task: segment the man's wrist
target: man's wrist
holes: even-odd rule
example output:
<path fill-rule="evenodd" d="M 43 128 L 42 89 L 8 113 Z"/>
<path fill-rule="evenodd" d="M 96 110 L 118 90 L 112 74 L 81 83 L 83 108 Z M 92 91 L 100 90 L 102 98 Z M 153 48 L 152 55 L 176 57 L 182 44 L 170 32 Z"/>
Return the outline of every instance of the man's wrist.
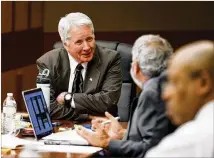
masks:
<path fill-rule="evenodd" d="M 88 120 L 92 120 L 96 117 L 92 115 L 88 115 Z"/>
<path fill-rule="evenodd" d="M 125 137 L 126 129 L 122 128 L 124 129 L 121 129 L 119 133 L 120 137 L 120 139 L 123 139 L 124 135 Z"/>
<path fill-rule="evenodd" d="M 67 92 L 64 96 L 64 101 L 65 105 L 70 105 L 72 98 L 72 93 Z"/>
<path fill-rule="evenodd" d="M 108 149 L 111 139 L 109 136 L 104 143 L 102 147 L 106 149 Z"/>

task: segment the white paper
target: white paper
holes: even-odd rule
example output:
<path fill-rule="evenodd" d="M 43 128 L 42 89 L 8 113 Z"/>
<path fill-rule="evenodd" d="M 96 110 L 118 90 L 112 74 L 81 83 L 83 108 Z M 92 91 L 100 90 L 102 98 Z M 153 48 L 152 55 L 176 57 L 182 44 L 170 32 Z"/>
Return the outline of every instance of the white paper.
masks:
<path fill-rule="evenodd" d="M 55 133 L 52 134 L 41 139 L 46 140 L 61 141 L 62 141 L 62 143 L 66 141 L 66 142 L 70 142 L 70 144 L 79 145 L 88 145 L 87 139 L 86 141 L 84 138 L 77 134 L 78 133 L 74 130 L 69 130 L 67 131 Z"/>
<path fill-rule="evenodd" d="M 88 146 L 84 146 L 68 145 L 42 145 L 38 147 L 37 148 L 38 152 L 60 152 L 75 153 L 85 153 L 89 154 L 94 153 L 103 149 L 99 147 Z"/>
<path fill-rule="evenodd" d="M 30 144 L 40 145 L 44 143 L 39 142 L 35 140 L 28 140 L 19 138 L 12 135 L 2 135 L 1 138 L 2 139 L 1 142 L 1 147 L 3 148 L 7 148 L 14 149 L 19 146 L 24 146 Z"/>

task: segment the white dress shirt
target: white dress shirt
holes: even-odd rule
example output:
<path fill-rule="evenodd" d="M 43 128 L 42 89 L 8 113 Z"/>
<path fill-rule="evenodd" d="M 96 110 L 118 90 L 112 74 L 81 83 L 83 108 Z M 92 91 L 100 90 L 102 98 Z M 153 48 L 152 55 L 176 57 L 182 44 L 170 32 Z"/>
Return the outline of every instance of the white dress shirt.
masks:
<path fill-rule="evenodd" d="M 68 53 L 68 55 L 70 63 L 70 70 L 71 68 L 70 75 L 69 83 L 68 92 L 70 92 L 71 94 L 72 90 L 73 83 L 75 76 L 75 71 L 76 67 L 79 63 Z M 81 72 L 83 78 L 83 82 L 84 81 L 86 73 L 87 68 L 87 64 L 89 63 L 82 63 L 83 69 Z M 74 108 L 75 108 L 75 105 L 73 97 L 72 98 L 71 106 Z"/>
<path fill-rule="evenodd" d="M 148 151 L 145 157 L 213 157 L 214 151 L 213 146 L 214 138 L 213 134 L 214 114 L 213 116 L 214 110 L 214 99 L 203 106 L 199 111 L 196 116 L 194 120 L 188 122 L 182 125 L 173 133 L 165 137 L 159 144 Z"/>

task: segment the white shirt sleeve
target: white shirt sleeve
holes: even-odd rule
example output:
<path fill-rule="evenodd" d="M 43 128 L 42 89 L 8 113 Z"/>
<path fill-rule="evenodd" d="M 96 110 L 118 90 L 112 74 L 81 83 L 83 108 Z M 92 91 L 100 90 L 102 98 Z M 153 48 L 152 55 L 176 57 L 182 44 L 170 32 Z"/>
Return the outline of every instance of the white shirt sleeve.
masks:
<path fill-rule="evenodd" d="M 150 157 L 212 157 L 213 145 L 213 132 L 206 132 L 208 131 L 212 131 L 211 129 L 205 130 L 205 128 L 194 128 L 195 123 L 191 122 L 184 125 L 179 128 L 173 133 L 167 136 L 156 146 L 152 148 L 146 153 L 145 157 L 149 158 Z"/>

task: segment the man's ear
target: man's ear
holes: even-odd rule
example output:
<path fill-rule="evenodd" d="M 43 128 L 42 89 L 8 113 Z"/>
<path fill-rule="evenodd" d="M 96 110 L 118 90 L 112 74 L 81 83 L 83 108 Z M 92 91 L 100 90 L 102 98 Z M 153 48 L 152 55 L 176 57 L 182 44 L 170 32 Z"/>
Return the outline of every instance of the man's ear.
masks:
<path fill-rule="evenodd" d="M 65 48 L 68 52 L 68 46 L 67 42 L 63 42 L 64 49 Z"/>
<path fill-rule="evenodd" d="M 141 72 L 140 65 L 139 67 L 139 62 L 136 62 L 136 74 Z"/>
<path fill-rule="evenodd" d="M 213 82 L 212 84 L 212 79 L 210 75 L 207 71 L 203 70 L 201 73 L 201 75 L 199 81 L 199 89 L 198 91 L 199 95 L 206 95 L 212 90 Z"/>
<path fill-rule="evenodd" d="M 137 75 L 139 73 L 140 69 L 138 61 L 134 61 L 133 64 L 132 68 L 135 75 Z"/>

